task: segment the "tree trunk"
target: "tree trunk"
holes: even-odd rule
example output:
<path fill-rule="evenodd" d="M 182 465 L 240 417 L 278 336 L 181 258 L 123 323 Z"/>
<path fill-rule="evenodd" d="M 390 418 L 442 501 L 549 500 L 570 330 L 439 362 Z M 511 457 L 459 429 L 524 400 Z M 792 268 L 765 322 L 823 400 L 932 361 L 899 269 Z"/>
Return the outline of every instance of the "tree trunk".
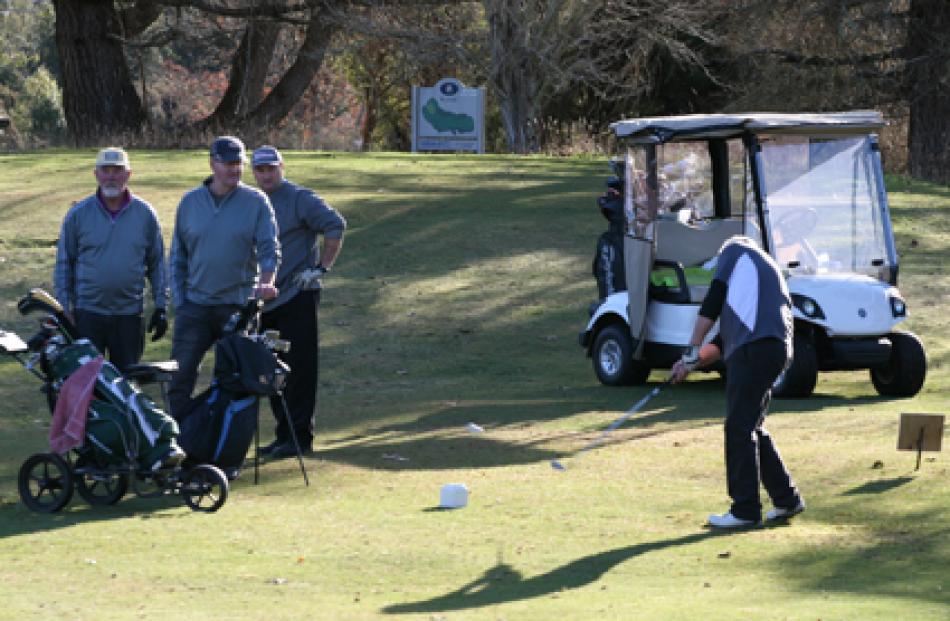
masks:
<path fill-rule="evenodd" d="M 907 37 L 907 91 L 909 98 L 910 117 L 908 136 L 908 170 L 911 176 L 936 183 L 950 185 L 950 90 L 950 3 L 945 0 L 912 0 L 910 7 L 910 18 Z"/>
<path fill-rule="evenodd" d="M 249 22 L 238 49 L 233 58 L 228 86 L 216 109 L 204 122 L 218 134 L 233 129 L 238 119 L 243 117 L 260 104 L 267 75 L 268 68 L 275 49 L 280 28 L 276 22 L 255 20 Z"/>
<path fill-rule="evenodd" d="M 133 85 L 120 40 L 122 34 L 120 22 L 113 3 L 96 0 L 54 0 L 56 41 L 63 77 L 63 104 L 68 128 L 77 145 L 100 144 L 110 138 L 118 142 L 130 133 L 138 133 L 146 120 L 140 99 Z"/>
<path fill-rule="evenodd" d="M 537 148 L 531 137 L 530 125 L 534 118 L 534 97 L 538 94 L 532 91 L 533 80 L 529 74 L 536 68 L 532 57 L 521 42 L 527 38 L 523 12 L 506 1 L 491 0 L 484 2 L 488 13 L 491 59 L 490 78 L 498 99 L 509 152 L 524 154 Z"/>
<path fill-rule="evenodd" d="M 321 11 L 314 9 L 309 21 L 305 38 L 293 64 L 259 105 L 241 119 L 242 130 L 253 133 L 268 129 L 276 125 L 285 118 L 292 108 L 303 95 L 322 65 L 323 60 L 331 39 L 337 28 L 336 24 Z"/>

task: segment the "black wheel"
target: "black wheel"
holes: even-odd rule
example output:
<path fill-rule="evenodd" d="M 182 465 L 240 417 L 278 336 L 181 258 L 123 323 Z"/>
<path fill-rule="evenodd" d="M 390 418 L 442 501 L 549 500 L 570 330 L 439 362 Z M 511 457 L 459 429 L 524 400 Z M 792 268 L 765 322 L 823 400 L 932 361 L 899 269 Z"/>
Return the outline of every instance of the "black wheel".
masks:
<path fill-rule="evenodd" d="M 601 383 L 608 386 L 617 386 L 643 384 L 649 375 L 651 369 L 642 363 L 632 359 L 632 340 L 625 326 L 614 324 L 606 327 L 597 334 L 591 352 L 595 373 Z"/>
<path fill-rule="evenodd" d="M 793 359 L 790 365 L 775 381 L 772 388 L 772 395 L 778 398 L 805 398 L 811 395 L 814 390 L 817 380 L 818 369 L 817 356 L 813 343 L 807 337 L 795 335 L 794 340 L 794 346 Z"/>
<path fill-rule="evenodd" d="M 888 335 L 892 345 L 891 356 L 886 366 L 871 369 L 870 374 L 873 385 L 879 394 L 883 396 L 902 397 L 910 397 L 916 395 L 923 385 L 926 375 L 927 365 L 925 352 L 922 344 L 915 334 L 903 332 L 895 332 Z"/>
<path fill-rule="evenodd" d="M 180 491 L 186 503 L 194 511 L 215 512 L 224 504 L 228 497 L 229 487 L 227 478 L 221 470 L 214 466 L 206 464 L 201 464 L 192 469 L 183 476 Z"/>
<path fill-rule="evenodd" d="M 73 493 L 74 475 L 66 461 L 58 455 L 50 453 L 33 454 L 21 466 L 18 478 L 18 487 L 21 498 L 26 506 L 33 511 L 45 513 L 53 513 L 62 509 L 70 500 Z"/>
<path fill-rule="evenodd" d="M 114 505 L 126 494 L 129 484 L 129 477 L 127 473 L 80 468 L 75 474 L 75 485 L 79 495 L 91 505 Z"/>

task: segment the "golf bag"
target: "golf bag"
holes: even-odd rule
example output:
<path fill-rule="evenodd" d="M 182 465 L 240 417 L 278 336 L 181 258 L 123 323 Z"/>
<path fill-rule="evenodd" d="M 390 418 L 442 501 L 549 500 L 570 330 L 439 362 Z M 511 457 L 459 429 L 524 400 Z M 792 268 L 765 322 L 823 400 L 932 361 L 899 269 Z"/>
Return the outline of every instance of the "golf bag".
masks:
<path fill-rule="evenodd" d="M 625 270 L 623 254 L 624 232 L 624 217 L 622 191 L 622 185 L 615 176 L 608 180 L 608 191 L 602 196 L 598 198 L 597 202 L 602 214 L 609 222 L 608 230 L 601 234 L 598 240 L 592 267 L 592 273 L 597 282 L 599 299 L 603 299 L 614 293 L 626 290 Z"/>
<path fill-rule="evenodd" d="M 84 441 L 76 452 L 89 463 L 100 467 L 119 466 L 135 461 L 142 470 L 152 470 L 161 465 L 165 457 L 176 452 L 178 447 L 176 440 L 179 431 L 175 420 L 168 416 L 146 395 L 130 382 L 110 362 L 104 362 L 96 378 L 92 400 L 88 409 Z M 54 405 L 58 392 L 67 378 L 87 363 L 99 357 L 100 353 L 90 341 L 81 338 L 67 344 L 60 336 L 48 340 L 42 352 L 41 364 L 50 380 L 50 406 Z"/>
<path fill-rule="evenodd" d="M 179 441 L 191 459 L 213 464 L 226 470 L 241 468 L 257 429 L 260 397 L 276 395 L 285 383 L 289 369 L 277 356 L 272 349 L 256 335 L 233 332 L 219 339 L 215 346 L 214 378 L 209 388 L 193 399 L 180 419 L 181 432 Z"/>

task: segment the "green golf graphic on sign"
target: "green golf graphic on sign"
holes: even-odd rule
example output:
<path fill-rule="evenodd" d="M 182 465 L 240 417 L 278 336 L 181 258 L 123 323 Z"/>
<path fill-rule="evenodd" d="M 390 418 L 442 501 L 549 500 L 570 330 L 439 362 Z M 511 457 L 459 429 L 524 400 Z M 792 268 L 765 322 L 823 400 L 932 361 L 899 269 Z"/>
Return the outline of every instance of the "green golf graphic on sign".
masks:
<path fill-rule="evenodd" d="M 467 114 L 451 112 L 442 108 L 434 98 L 430 98 L 423 108 L 423 115 L 427 122 L 438 132 L 452 132 L 453 134 L 474 132 L 475 126 L 475 121 L 473 117 Z"/>

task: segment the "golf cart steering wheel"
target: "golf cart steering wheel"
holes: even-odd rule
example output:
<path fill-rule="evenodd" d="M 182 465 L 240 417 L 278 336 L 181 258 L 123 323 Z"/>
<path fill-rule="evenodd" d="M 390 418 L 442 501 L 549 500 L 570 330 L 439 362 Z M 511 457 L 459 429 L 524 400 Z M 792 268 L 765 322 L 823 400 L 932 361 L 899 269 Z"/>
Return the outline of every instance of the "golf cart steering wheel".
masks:
<path fill-rule="evenodd" d="M 786 212 L 776 219 L 773 229 L 779 231 L 782 239 L 781 246 L 788 246 L 796 243 L 804 239 L 816 226 L 818 219 L 818 215 L 815 209 L 810 207 L 802 209 L 797 209 L 793 211 Z"/>

